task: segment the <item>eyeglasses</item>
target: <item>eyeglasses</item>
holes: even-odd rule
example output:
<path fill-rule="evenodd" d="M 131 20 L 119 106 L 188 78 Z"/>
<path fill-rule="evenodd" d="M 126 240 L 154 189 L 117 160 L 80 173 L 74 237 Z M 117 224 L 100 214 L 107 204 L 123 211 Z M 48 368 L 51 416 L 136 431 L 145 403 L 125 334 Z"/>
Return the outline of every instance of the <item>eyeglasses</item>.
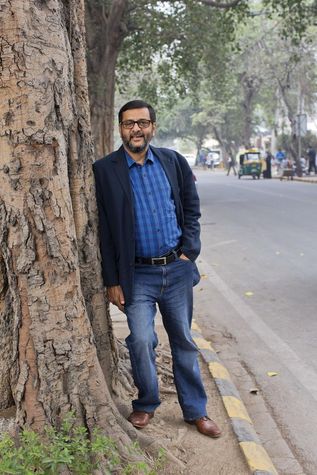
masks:
<path fill-rule="evenodd" d="M 133 120 L 129 120 L 121 121 L 120 124 L 124 129 L 132 129 L 136 123 L 140 129 L 145 129 L 149 127 L 152 122 L 151 120 L 145 119 L 140 119 L 135 121 Z"/>

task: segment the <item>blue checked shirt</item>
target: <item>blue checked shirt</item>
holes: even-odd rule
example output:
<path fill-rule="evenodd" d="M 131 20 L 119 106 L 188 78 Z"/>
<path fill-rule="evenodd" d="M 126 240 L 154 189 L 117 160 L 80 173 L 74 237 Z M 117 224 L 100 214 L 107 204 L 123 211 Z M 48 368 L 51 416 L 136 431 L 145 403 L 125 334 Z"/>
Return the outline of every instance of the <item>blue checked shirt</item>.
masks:
<path fill-rule="evenodd" d="M 126 153 L 126 158 L 129 168 L 129 175 L 134 197 L 135 229 L 135 234 L 136 244 L 135 255 L 139 257 L 158 257 L 167 253 L 178 246 L 181 234 L 181 230 L 178 225 L 175 208 L 170 185 L 162 166 L 158 160 L 149 149 L 143 166 L 138 164 Z"/>

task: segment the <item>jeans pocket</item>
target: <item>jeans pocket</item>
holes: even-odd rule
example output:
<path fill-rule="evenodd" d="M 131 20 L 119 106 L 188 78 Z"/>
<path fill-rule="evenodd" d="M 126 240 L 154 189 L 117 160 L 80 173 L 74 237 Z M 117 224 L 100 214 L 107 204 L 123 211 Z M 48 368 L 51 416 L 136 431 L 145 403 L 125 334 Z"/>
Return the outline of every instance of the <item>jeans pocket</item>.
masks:
<path fill-rule="evenodd" d="M 182 262 L 182 261 L 186 263 L 187 264 L 191 265 L 191 268 L 193 280 L 193 287 L 197 285 L 200 281 L 201 277 L 197 266 L 196 263 L 191 261 L 192 260 L 187 260 L 179 258 L 177 260 Z"/>
<path fill-rule="evenodd" d="M 200 275 L 198 268 L 195 262 L 192 263 L 193 277 L 193 287 L 197 285 L 200 281 L 201 276 Z"/>

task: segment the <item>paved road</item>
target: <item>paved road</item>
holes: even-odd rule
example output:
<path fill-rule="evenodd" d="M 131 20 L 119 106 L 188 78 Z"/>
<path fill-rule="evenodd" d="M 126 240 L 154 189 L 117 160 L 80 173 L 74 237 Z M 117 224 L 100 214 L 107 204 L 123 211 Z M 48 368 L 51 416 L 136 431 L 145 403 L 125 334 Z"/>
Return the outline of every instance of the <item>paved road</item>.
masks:
<path fill-rule="evenodd" d="M 196 171 L 202 208 L 202 231 L 203 251 L 200 264 L 209 288 L 208 298 L 211 304 L 212 326 L 222 329 L 223 334 L 232 336 L 237 356 L 264 398 L 267 409 L 278 426 L 278 430 L 302 468 L 302 473 L 294 468 L 292 473 L 317 474 L 317 245 L 317 185 L 290 181 L 241 179 L 207 171 Z M 267 376 L 268 370 L 278 373 L 275 377 Z M 291 475 L 291 470 L 284 469 L 284 473 Z M 260 424 L 265 425 L 265 418 Z"/>

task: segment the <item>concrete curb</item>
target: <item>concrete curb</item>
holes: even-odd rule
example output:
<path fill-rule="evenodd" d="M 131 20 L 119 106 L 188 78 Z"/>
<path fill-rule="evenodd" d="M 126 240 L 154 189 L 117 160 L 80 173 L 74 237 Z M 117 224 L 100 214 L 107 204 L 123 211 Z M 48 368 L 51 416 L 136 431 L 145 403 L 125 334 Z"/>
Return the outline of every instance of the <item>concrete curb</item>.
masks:
<path fill-rule="evenodd" d="M 232 427 L 251 473 L 255 475 L 279 475 L 266 451 L 262 446 L 253 426 L 252 422 L 242 401 L 238 391 L 231 379 L 227 369 L 223 365 L 209 342 L 203 338 L 200 328 L 194 320 L 192 326 L 192 332 L 193 338 L 205 362 L 207 363 L 210 373 L 214 379 L 228 415 L 231 421 Z"/>
<path fill-rule="evenodd" d="M 272 179 L 279 179 L 280 181 L 284 181 L 285 178 L 285 181 L 295 181 L 304 183 L 308 183 L 317 184 L 317 178 L 311 177 L 312 178 L 306 177 L 295 177 L 295 176 L 291 179 L 288 180 L 288 178 L 277 176 L 272 176 Z"/>

